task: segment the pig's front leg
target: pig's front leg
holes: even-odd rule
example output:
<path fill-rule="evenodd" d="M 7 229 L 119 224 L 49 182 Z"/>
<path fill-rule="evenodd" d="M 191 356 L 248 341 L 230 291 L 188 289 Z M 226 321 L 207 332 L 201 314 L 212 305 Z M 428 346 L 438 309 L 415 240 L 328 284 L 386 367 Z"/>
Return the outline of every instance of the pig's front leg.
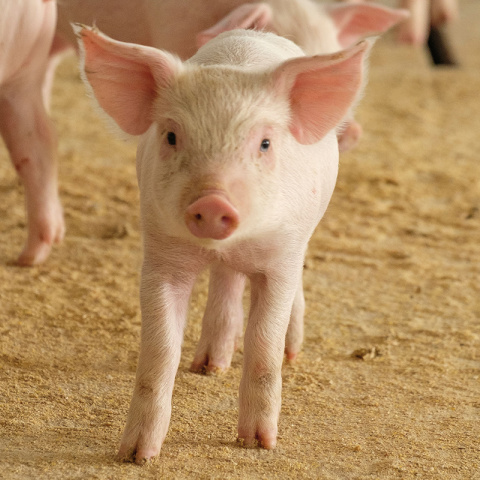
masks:
<path fill-rule="evenodd" d="M 245 279 L 244 275 L 236 272 L 221 262 L 213 264 L 210 273 L 209 294 L 206 308 L 202 323 L 202 333 L 191 368 L 192 372 L 213 372 L 225 370 L 230 366 L 233 354 L 239 343 L 243 332 L 243 306 L 242 302 Z"/>
<path fill-rule="evenodd" d="M 49 255 L 52 245 L 61 241 L 65 231 L 62 209 L 58 195 L 56 153 L 56 137 L 50 120 L 44 107 L 40 79 L 34 84 L 18 85 L 3 92 L 0 96 L 0 130 L 11 156 L 15 168 L 25 187 L 28 229 L 28 236 L 26 244 L 17 262 L 22 265 L 31 265 L 43 262 Z"/>
<path fill-rule="evenodd" d="M 273 275 L 258 274 L 251 278 L 252 297 L 250 314 L 244 341 L 244 359 L 243 374 L 240 386 L 238 436 L 245 446 L 253 446 L 257 440 L 261 446 L 268 449 L 275 448 L 276 444 L 278 416 L 280 411 L 282 382 L 281 371 L 285 345 L 285 339 L 293 303 L 302 269 L 303 262 L 299 262 L 298 268 L 294 271 L 291 265 L 279 265 L 278 270 L 283 271 L 281 275 Z"/>
<path fill-rule="evenodd" d="M 168 429 L 171 413 L 171 403 L 174 381 L 180 358 L 184 327 L 189 298 L 196 274 L 175 271 L 167 272 L 157 272 L 150 262 L 145 261 L 142 272 L 141 287 L 141 298 L 142 322 L 141 345 L 136 377 L 136 382 L 126 425 L 118 455 L 118 460 L 133 461 L 139 464 L 143 463 L 159 453 Z"/>

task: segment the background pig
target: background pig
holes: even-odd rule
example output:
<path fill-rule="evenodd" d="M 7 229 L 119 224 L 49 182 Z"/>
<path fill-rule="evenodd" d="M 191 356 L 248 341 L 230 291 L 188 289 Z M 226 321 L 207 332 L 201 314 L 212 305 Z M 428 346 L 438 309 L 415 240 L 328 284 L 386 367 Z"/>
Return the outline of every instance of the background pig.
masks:
<path fill-rule="evenodd" d="M 13 164 L 25 186 L 27 215 L 29 226 L 27 242 L 18 260 L 21 265 L 42 262 L 48 255 L 52 244 L 61 240 L 64 234 L 64 224 L 62 211 L 57 192 L 56 139 L 47 111 L 47 106 L 44 101 L 42 87 L 47 68 L 48 56 L 55 28 L 56 14 L 56 6 L 54 0 L 0 0 L 0 132 L 10 153 Z"/>
<path fill-rule="evenodd" d="M 332 53 L 353 45 L 362 38 L 385 31 L 409 16 L 405 10 L 392 9 L 371 3 L 358 3 L 350 5 L 337 5 L 311 0 L 266 0 L 262 2 L 250 2 L 243 0 L 197 0 L 193 6 L 188 0 L 143 0 L 136 3 L 117 1 L 112 9 L 112 1 L 106 0 L 100 4 L 94 0 L 66 0 L 59 5 L 59 19 L 56 38 L 57 45 L 72 45 L 76 43 L 69 23 L 96 24 L 99 29 L 115 39 L 157 47 L 173 52 L 185 60 L 193 55 L 199 47 L 220 33 L 236 28 L 253 29 L 264 29 L 285 37 L 297 44 L 309 55 Z M 357 144 L 362 132 L 361 126 L 350 115 L 339 134 L 341 151 L 349 150 Z M 181 22 L 172 23 L 172 19 L 182 19 Z"/>
<path fill-rule="evenodd" d="M 136 159 L 144 234 L 144 259 L 141 284 L 142 334 L 136 385 L 118 457 L 140 463 L 159 453 L 169 425 L 174 378 L 178 365 L 189 296 L 197 274 L 210 263 L 219 271 L 233 271 L 250 278 L 252 290 L 251 306 L 245 338 L 243 375 L 240 387 L 238 437 L 249 446 L 258 441 L 264 448 L 275 448 L 281 399 L 281 369 L 287 326 L 301 292 L 303 261 L 309 238 L 324 213 L 334 189 L 338 165 L 338 148 L 335 129 L 358 97 L 363 83 L 364 61 L 370 43 L 363 42 L 340 54 L 305 57 L 296 44 L 272 34 L 243 31 L 226 32 L 203 46 L 192 59 L 184 63 L 167 52 L 112 40 L 85 28 L 80 31 L 84 52 L 84 76 L 100 105 L 126 133 L 141 136 Z"/>
<path fill-rule="evenodd" d="M 312 0 L 270 0 L 260 3 L 250 3 L 243 0 L 197 0 L 193 4 L 187 0 L 137 0 L 133 2 L 125 0 L 63 0 L 59 3 L 57 28 L 50 50 L 49 69 L 45 68 L 45 51 L 50 43 L 54 18 L 54 2 L 29 1 L 29 20 L 43 25 L 41 31 L 31 28 L 22 34 L 22 46 L 36 49 L 35 62 L 25 53 L 25 61 L 22 65 L 22 87 L 19 82 L 16 91 L 17 113 L 8 113 L 9 122 L 2 126 L 2 135 L 6 141 L 26 189 L 28 220 L 28 241 L 18 261 L 24 266 L 42 262 L 49 254 L 52 244 L 61 240 L 64 234 L 64 222 L 57 190 L 57 174 L 54 133 L 45 113 L 45 107 L 40 104 L 38 90 L 43 84 L 44 100 L 48 104 L 55 67 L 62 53 L 77 44 L 70 23 L 94 24 L 114 39 L 170 50 L 186 60 L 197 51 L 198 46 L 222 31 L 234 28 L 263 28 L 277 33 L 293 40 L 309 54 L 330 53 L 352 44 L 367 34 L 383 31 L 405 17 L 402 12 L 371 5 L 347 6 L 332 9 L 315 4 Z M 18 11 L 25 10 L 26 0 L 18 2 L 3 0 L 0 21 L 8 24 L 1 32 L 13 32 L 12 19 L 18 18 Z M 360 126 L 352 120 L 343 134 L 342 148 L 346 149 L 356 143 L 361 131 Z M 25 121 L 34 118 L 38 128 L 30 128 Z M 23 40 L 35 38 L 41 42 L 26 45 Z M 33 133 L 30 142 L 25 141 L 25 130 Z M 8 104 L 2 107 L 3 117 L 7 117 Z M 15 48 L 13 56 L 18 59 L 22 57 Z M 18 113 L 22 108 L 31 112 L 24 115 Z M 49 22 L 45 24 L 43 15 L 49 16 Z M 1 62 L 7 65 L 12 59 Z"/>
<path fill-rule="evenodd" d="M 63 0 L 58 7 L 58 24 L 55 38 L 56 48 L 77 45 L 70 23 L 94 24 L 103 32 L 118 40 L 152 46 L 173 52 L 184 60 L 191 57 L 202 44 L 222 32 L 237 28 L 254 29 L 266 29 L 289 39 L 298 45 L 309 55 L 331 53 L 352 45 L 366 36 L 383 32 L 406 18 L 405 12 L 371 3 L 360 3 L 352 5 L 333 4 L 311 0 L 266 0 L 262 2 L 249 2 L 245 0 L 198 0 L 193 4 L 188 0 L 137 0 L 134 4 L 126 0 Z"/>

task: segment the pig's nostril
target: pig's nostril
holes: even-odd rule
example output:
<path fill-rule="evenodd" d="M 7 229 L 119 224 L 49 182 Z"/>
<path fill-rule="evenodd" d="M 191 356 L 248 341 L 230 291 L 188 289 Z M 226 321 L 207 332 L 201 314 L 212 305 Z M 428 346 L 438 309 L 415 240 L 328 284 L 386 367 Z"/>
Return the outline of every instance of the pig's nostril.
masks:
<path fill-rule="evenodd" d="M 224 239 L 230 236 L 236 229 L 239 223 L 238 212 L 226 198 L 220 195 L 214 194 L 210 194 L 199 198 L 186 209 L 185 214 L 185 224 L 192 234 L 200 238 L 210 238 L 218 240 Z"/>

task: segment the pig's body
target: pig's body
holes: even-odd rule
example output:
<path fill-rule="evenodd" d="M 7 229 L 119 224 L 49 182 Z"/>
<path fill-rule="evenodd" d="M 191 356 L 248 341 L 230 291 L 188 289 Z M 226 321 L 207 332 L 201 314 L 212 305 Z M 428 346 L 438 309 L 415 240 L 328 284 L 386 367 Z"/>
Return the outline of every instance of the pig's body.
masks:
<path fill-rule="evenodd" d="M 117 40 L 151 46 L 176 53 L 183 60 L 190 58 L 198 50 L 197 35 L 215 25 L 237 8 L 243 5 L 254 5 L 245 0 L 159 0 L 138 0 L 134 2 L 127 0 L 64 0 L 59 4 L 58 15 L 57 38 L 70 45 L 77 45 L 70 23 L 78 23 L 88 25 L 94 24 L 104 33 Z M 341 49 L 334 22 L 329 16 L 325 7 L 316 4 L 310 0 L 267 0 L 261 3 L 271 10 L 272 17 L 265 26 L 268 30 L 290 39 L 299 46 L 308 54 L 332 53 Z"/>
<path fill-rule="evenodd" d="M 45 67 L 47 57 L 53 35 L 56 15 L 55 10 L 55 5 L 53 1 L 45 2 L 41 0 L 18 0 L 14 2 L 7 0 L 0 0 L 0 10 L 2 14 L 0 18 L 1 51 L 0 76 L 0 84 L 5 88 L 19 79 L 27 76 L 30 72 L 41 76 L 41 69 Z"/>
<path fill-rule="evenodd" d="M 191 60 L 185 63 L 165 52 L 114 41 L 82 28 L 85 78 L 102 108 L 129 134 L 140 135 L 137 162 L 145 252 L 141 285 L 142 337 L 135 389 L 119 454 L 120 458 L 142 462 L 158 454 L 166 434 L 171 412 L 171 395 L 179 361 L 188 300 L 197 274 L 209 264 L 214 272 L 208 304 L 219 316 L 208 319 L 208 329 L 216 328 L 210 347 L 232 349 L 241 331 L 243 316 L 237 301 L 246 275 L 251 281 L 252 300 L 244 343 L 244 368 L 240 391 L 238 435 L 248 446 L 257 441 L 266 448 L 275 448 L 281 399 L 281 368 L 288 325 L 302 323 L 304 304 L 301 277 L 308 240 L 327 207 L 335 185 L 338 163 L 338 147 L 335 128 L 357 98 L 362 85 L 363 62 L 368 45 L 364 42 L 342 54 L 320 57 L 305 57 L 296 45 L 273 34 L 237 30 L 221 35 L 205 45 Z"/>
<path fill-rule="evenodd" d="M 56 5 L 54 0 L 0 0 L 0 132 L 10 153 L 13 164 L 25 186 L 27 213 L 29 228 L 28 241 L 18 261 L 24 265 L 43 261 L 48 255 L 52 244 L 61 240 L 64 233 L 63 217 L 57 191 L 55 152 L 56 140 L 45 106 L 43 86 L 48 64 L 48 57 L 54 33 L 56 16 Z"/>

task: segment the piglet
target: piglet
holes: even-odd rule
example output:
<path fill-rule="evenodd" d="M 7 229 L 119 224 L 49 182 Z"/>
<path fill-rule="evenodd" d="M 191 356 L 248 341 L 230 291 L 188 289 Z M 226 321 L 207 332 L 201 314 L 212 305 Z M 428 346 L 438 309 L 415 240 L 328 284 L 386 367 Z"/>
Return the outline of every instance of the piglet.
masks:
<path fill-rule="evenodd" d="M 219 35 L 184 63 L 172 54 L 157 49 L 115 41 L 89 28 L 78 28 L 82 50 L 84 79 L 102 109 L 127 133 L 139 137 L 137 168 L 144 236 L 144 258 L 141 281 L 142 332 L 140 354 L 133 397 L 118 455 L 120 459 L 142 463 L 159 453 L 169 425 L 174 378 L 179 364 L 188 301 L 196 276 L 207 266 L 251 279 L 251 306 L 245 335 L 243 375 L 240 383 L 238 437 L 245 445 L 259 444 L 268 449 L 275 448 L 281 400 L 281 371 L 286 333 L 292 314 L 303 304 L 302 275 L 304 256 L 310 236 L 326 210 L 336 182 L 339 152 L 335 129 L 358 98 L 364 82 L 365 61 L 372 41 L 364 41 L 347 50 L 332 55 L 307 57 L 297 45 L 274 34 L 236 30 Z M 221 288 L 212 297 L 221 295 Z"/>
<path fill-rule="evenodd" d="M 0 132 L 9 151 L 14 166 L 25 187 L 27 214 L 29 229 L 27 242 L 18 260 L 19 264 L 28 265 L 42 262 L 49 254 L 52 244 L 61 241 L 64 235 L 64 221 L 57 188 L 56 137 L 49 117 L 42 87 L 47 69 L 49 52 L 54 34 L 56 19 L 56 4 L 54 0 L 0 0 Z"/>

